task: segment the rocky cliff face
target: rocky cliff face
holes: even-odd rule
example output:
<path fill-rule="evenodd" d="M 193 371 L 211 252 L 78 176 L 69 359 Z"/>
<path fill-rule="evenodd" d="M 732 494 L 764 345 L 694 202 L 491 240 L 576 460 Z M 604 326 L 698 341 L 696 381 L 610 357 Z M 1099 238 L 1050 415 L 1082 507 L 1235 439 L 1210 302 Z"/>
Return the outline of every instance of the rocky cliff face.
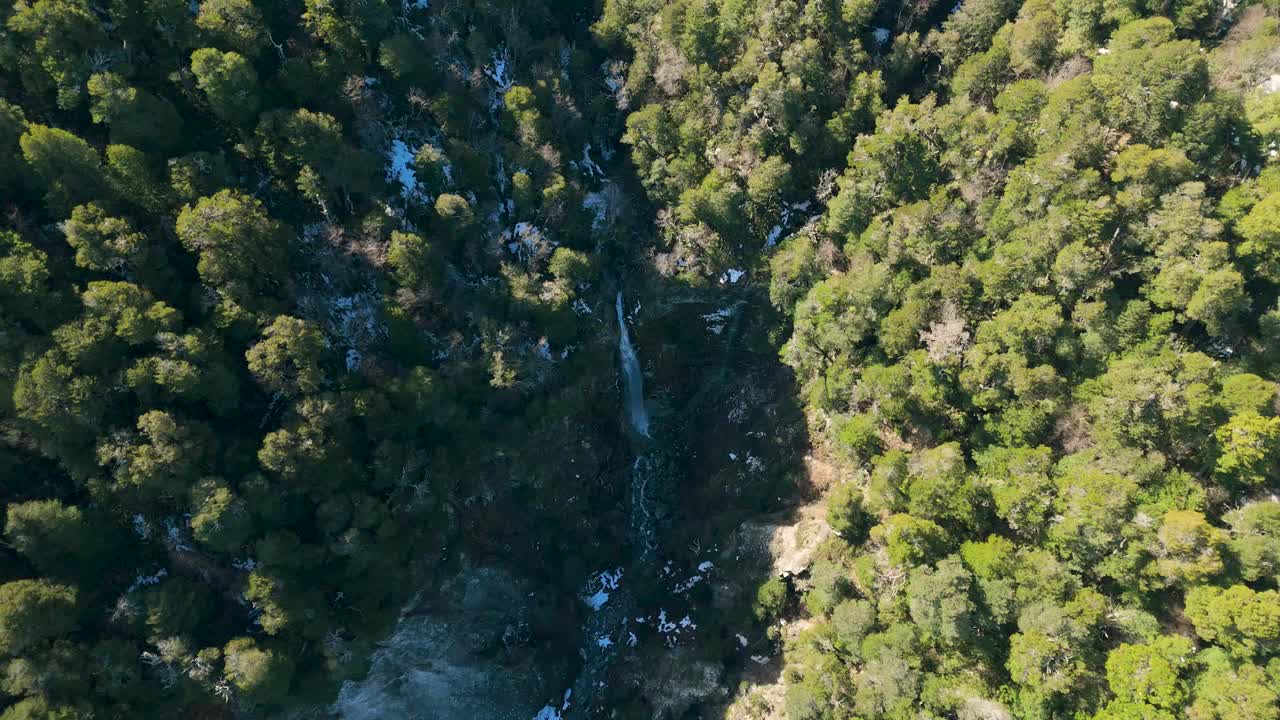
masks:
<path fill-rule="evenodd" d="M 489 566 L 464 569 L 444 585 L 438 595 L 407 608 L 394 632 L 374 655 L 368 677 L 345 685 L 332 709 L 333 716 L 350 720 L 384 720 L 389 717 L 410 720 L 456 720 L 460 718 L 483 718 L 495 720 L 527 720 L 553 694 L 563 675 L 565 659 L 557 656 L 549 637 L 561 631 L 549 604 L 541 602 L 531 583 L 506 568 Z"/>

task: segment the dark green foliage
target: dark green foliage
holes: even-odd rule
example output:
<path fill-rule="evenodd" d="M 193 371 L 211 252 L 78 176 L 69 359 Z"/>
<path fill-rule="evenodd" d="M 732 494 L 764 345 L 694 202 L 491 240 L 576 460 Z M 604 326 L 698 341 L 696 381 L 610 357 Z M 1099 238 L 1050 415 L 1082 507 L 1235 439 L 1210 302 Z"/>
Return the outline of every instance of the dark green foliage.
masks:
<path fill-rule="evenodd" d="M 90 521 L 79 507 L 62 505 L 57 499 L 10 504 L 6 511 L 5 536 L 9 543 L 43 573 L 59 577 L 91 577 L 95 560 L 101 559 L 105 538 L 95 535 Z"/>
<path fill-rule="evenodd" d="M 258 80 L 256 72 L 244 57 L 232 51 L 224 52 L 211 48 L 201 48 L 191 55 L 191 69 L 196 79 L 197 86 L 204 92 L 214 114 L 227 121 L 239 125 L 246 125 L 256 116 L 260 102 L 258 94 Z"/>
<path fill-rule="evenodd" d="M 556 622 L 570 622 L 585 572 L 640 553 L 622 517 L 630 443 L 617 426 L 615 293 L 624 291 L 659 426 L 701 442 L 699 402 L 718 403 L 729 379 L 786 394 L 793 373 L 799 408 L 733 397 L 729 418 L 760 413 L 787 439 L 811 432 L 813 468 L 830 467 L 823 535 L 807 567 L 769 578 L 722 575 L 681 596 L 705 627 L 681 632 L 683 657 L 727 663 L 727 679 L 750 661 L 701 610 L 772 626 L 740 630 L 778 644 L 787 717 L 835 720 L 948 718 L 1274 720 L 1280 715 L 1280 416 L 1280 177 L 1276 165 L 1275 2 L 1243 7 L 1200 0 L 971 0 L 950 4 L 859 0 L 612 0 L 589 2 L 257 0 L 22 0 L 0 12 L 0 488 L 5 524 L 0 566 L 0 719 L 288 715 L 328 704 L 340 682 L 357 677 L 411 595 L 480 559 L 516 566 L 566 596 Z M 739 497 L 779 503 L 787 458 L 750 455 L 731 472 L 693 452 L 658 553 L 681 561 L 687 533 L 741 523 Z M 513 668 L 532 645 L 561 646 L 514 631 L 482 652 Z M 618 717 L 659 713 L 648 686 L 643 707 L 610 708 Z M 632 587 L 637 605 L 664 602 Z"/>
<path fill-rule="evenodd" d="M 22 653 L 41 641 L 60 636 L 68 632 L 76 624 L 76 592 L 70 587 L 41 580 L 17 580 L 0 585 L 0 655 L 11 657 Z"/>
<path fill-rule="evenodd" d="M 37 0 L 0 10 L 0 190 L 0 505 L 5 521 L 0 573 L 0 706 L 8 718 L 176 717 L 235 712 L 271 714 L 327 704 L 341 681 L 362 676 L 368 658 L 415 589 L 437 587 L 440 570 L 465 545 L 521 536 L 518 566 L 537 565 L 535 547 L 588 547 L 615 530 L 570 499 L 594 496 L 598 472 L 566 474 L 564 458 L 578 452 L 583 467 L 612 442 L 578 445 L 611 427 L 611 342 L 574 310 L 613 301 L 612 262 L 624 253 L 604 248 L 582 199 L 593 191 L 611 199 L 610 223 L 621 224 L 623 193 L 579 162 L 589 142 L 594 162 L 609 163 L 611 100 L 602 84 L 581 81 L 606 58 L 585 39 L 587 15 L 544 1 L 520 8 L 470 0 L 463 6 L 385 3 L 140 0 Z M 493 90 L 484 70 L 503 52 L 520 84 Z M 404 173 L 388 172 L 388 148 L 396 140 L 411 152 Z M 496 240 L 517 227 L 538 228 L 525 250 Z M 448 508 L 473 495 L 492 498 L 458 514 Z M 499 530 L 496 508 L 519 522 Z M 578 585 L 571 571 L 546 583 Z"/>
<path fill-rule="evenodd" d="M 795 371 L 819 448 L 852 479 L 834 485 L 826 498 L 828 524 L 855 548 L 855 557 L 821 556 L 798 587 L 819 624 L 788 643 L 786 711 L 791 718 L 1005 717 L 1224 718 L 1223 689 L 1239 691 L 1244 716 L 1274 717 L 1275 697 L 1258 691 L 1263 666 L 1275 658 L 1272 611 L 1276 566 L 1272 493 L 1280 470 L 1280 420 L 1276 420 L 1273 308 L 1280 268 L 1280 185 L 1249 128 L 1271 132 L 1263 92 L 1242 100 L 1269 71 L 1241 80 L 1259 53 L 1274 52 L 1273 23 L 1251 9 L 1255 37 L 1218 40 L 1224 17 L 1213 2 L 1133 3 L 967 0 L 928 29 L 929 69 L 897 95 L 878 92 L 857 132 L 842 136 L 840 113 L 826 121 L 827 137 L 848 154 L 827 154 L 783 117 L 798 93 L 820 118 L 831 94 L 802 74 L 806 25 L 779 37 L 765 17 L 800 18 L 800 3 L 764 12 L 755 3 L 654 3 L 663 22 L 647 24 L 639 4 L 611 0 L 595 31 L 609 42 L 630 41 L 632 108 L 624 137 L 652 200 L 671 209 L 666 239 L 687 273 L 714 278 L 725 259 L 757 255 L 770 271 L 769 299 L 784 315 L 782 357 Z M 841 7 L 895 37 L 865 35 L 872 66 L 892 88 L 916 62 L 901 48 L 915 33 L 908 8 L 860 12 L 855 2 Z M 768 228 L 797 194 L 823 207 L 816 221 L 756 253 L 726 242 L 727 227 Z M 816 46 L 833 74 L 843 58 L 825 44 L 847 28 L 829 21 Z M 1232 662 L 1200 658 L 1198 642 L 1230 651 Z M 744 141 L 735 131 L 742 118 L 768 118 Z"/>
<path fill-rule="evenodd" d="M 93 121 L 108 124 L 113 142 L 147 149 L 166 150 L 179 141 L 180 117 L 171 103 L 148 92 L 129 86 L 123 77 L 112 73 L 97 73 L 90 77 L 87 84 L 90 101 L 90 110 Z"/>

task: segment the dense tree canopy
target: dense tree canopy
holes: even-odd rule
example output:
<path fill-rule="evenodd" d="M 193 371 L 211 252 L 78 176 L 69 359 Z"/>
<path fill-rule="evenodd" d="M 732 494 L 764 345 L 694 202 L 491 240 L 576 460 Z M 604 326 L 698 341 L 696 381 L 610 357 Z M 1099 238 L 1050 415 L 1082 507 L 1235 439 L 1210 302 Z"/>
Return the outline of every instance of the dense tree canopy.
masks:
<path fill-rule="evenodd" d="M 617 325 L 651 302 L 670 336 L 644 338 L 668 385 L 653 393 L 658 413 L 693 434 L 705 366 L 727 377 L 741 327 L 715 323 L 748 306 L 757 366 L 777 367 L 777 392 L 803 406 L 805 428 L 771 428 L 778 437 L 804 435 L 825 473 L 824 540 L 807 566 L 722 598 L 740 577 L 686 594 L 714 609 L 696 653 L 744 665 L 781 653 L 782 713 L 792 720 L 946 718 L 1280 720 L 1280 26 L 1277 3 L 1124 0 L 599 0 L 278 0 L 18 0 L 0 9 L 0 719 L 276 716 L 326 703 L 343 681 L 358 677 L 411 594 L 478 562 L 503 561 L 564 592 L 557 619 L 584 612 L 578 589 L 622 548 L 641 557 L 624 520 L 637 439 L 618 424 Z M 775 487 L 722 484 L 696 471 L 677 492 L 715 510 Z M 724 296 L 700 341 L 687 308 Z M 514 626 L 492 646 L 561 644 Z M 767 477 L 793 484 L 799 470 L 771 458 Z M 681 508 L 662 520 L 703 527 L 699 509 Z M 755 618 L 758 644 L 729 626 Z M 617 716 L 661 716 L 651 703 Z"/>
<path fill-rule="evenodd" d="M 1049 717 L 1146 718 L 1278 717 L 1272 501 L 1280 474 L 1273 338 L 1278 286 L 1271 249 L 1280 210 L 1269 100 L 1277 67 L 1255 55 L 1280 49 L 1277 21 L 1262 7 L 1234 8 L 1194 1 L 1160 5 L 967 0 L 950 9 L 925 2 L 901 9 L 870 3 L 609 0 L 595 32 L 632 52 L 626 83 L 631 110 L 624 139 L 660 215 L 670 272 L 697 281 L 744 265 L 768 274 L 770 299 L 784 317 L 782 357 L 795 371 L 816 444 L 851 476 L 827 495 L 827 521 L 837 533 L 795 585 L 817 626 L 785 636 L 788 718 Z M 1240 708 L 1221 704 L 1233 692 Z"/>

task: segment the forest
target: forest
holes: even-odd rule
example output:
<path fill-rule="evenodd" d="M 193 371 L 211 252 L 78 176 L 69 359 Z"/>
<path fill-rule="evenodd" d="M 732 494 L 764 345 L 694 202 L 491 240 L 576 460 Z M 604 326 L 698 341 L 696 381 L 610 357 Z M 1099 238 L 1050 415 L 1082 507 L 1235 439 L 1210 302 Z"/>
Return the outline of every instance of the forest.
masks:
<path fill-rule="evenodd" d="M 0 10 L 0 720 L 411 718 L 426 720 L 1280 720 L 1280 1 L 1266 0 L 19 0 Z M 780 536 L 806 547 L 783 559 Z"/>

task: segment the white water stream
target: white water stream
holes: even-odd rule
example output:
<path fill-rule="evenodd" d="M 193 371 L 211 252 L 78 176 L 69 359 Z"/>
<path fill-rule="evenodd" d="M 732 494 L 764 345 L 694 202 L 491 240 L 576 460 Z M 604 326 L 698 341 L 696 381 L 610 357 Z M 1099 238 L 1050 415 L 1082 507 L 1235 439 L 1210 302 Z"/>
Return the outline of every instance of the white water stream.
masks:
<path fill-rule="evenodd" d="M 649 419 L 643 396 L 643 380 L 637 356 L 631 343 L 624 314 L 622 293 L 619 291 L 616 297 L 616 309 L 619 326 L 619 349 L 625 384 L 625 395 L 624 400 L 633 429 L 642 436 L 649 437 Z"/>

